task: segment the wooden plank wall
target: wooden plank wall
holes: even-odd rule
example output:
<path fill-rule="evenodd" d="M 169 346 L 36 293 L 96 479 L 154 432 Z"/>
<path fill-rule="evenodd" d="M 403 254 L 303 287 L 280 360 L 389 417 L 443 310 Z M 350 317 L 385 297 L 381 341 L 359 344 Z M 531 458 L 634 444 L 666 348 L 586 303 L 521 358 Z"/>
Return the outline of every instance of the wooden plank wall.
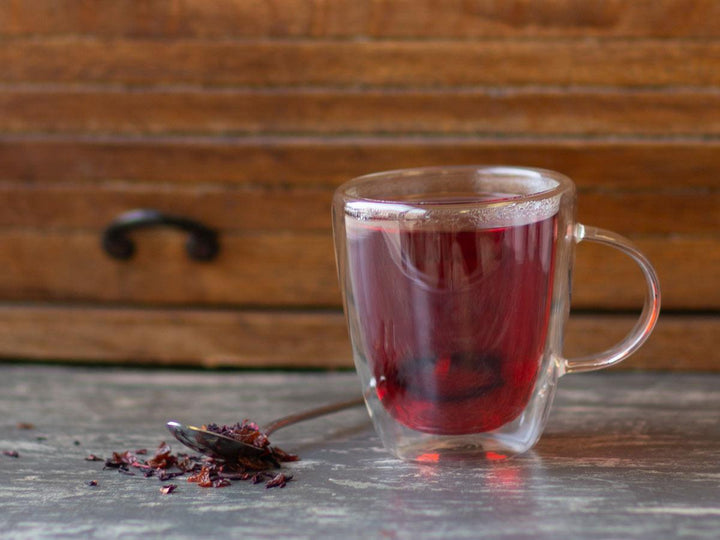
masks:
<path fill-rule="evenodd" d="M 0 0 L 0 327 L 0 358 L 225 366 L 351 366 L 335 274 L 329 216 L 331 190 L 354 175 L 393 168 L 445 164 L 502 163 L 552 168 L 570 175 L 579 186 L 580 220 L 631 236 L 658 267 L 664 292 L 664 313 L 655 336 L 625 367 L 719 370 L 720 319 L 720 3 L 713 0 L 639 0 L 631 3 L 594 0 L 412 0 L 144 0 Z M 641 277 L 630 262 L 600 247 L 582 245 L 578 252 L 573 317 L 567 354 L 586 353 L 607 345 L 627 330 L 642 299 Z M 138 235 L 138 255 L 129 263 L 109 259 L 98 247 L 103 227 L 122 211 L 143 206 L 195 218 L 221 231 L 222 253 L 209 265 L 186 260 L 180 235 L 165 230 Z"/>

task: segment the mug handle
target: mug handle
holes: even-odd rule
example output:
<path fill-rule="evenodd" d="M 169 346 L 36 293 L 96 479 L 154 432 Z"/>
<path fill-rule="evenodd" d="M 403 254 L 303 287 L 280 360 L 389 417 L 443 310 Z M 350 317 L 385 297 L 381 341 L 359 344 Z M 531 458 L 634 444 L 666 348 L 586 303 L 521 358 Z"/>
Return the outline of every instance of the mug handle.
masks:
<path fill-rule="evenodd" d="M 635 247 L 633 243 L 624 237 L 611 231 L 599 228 L 585 226 L 578 223 L 574 229 L 574 239 L 576 243 L 585 240 L 611 246 L 630 256 L 639 266 L 646 280 L 647 287 L 643 309 L 638 320 L 633 328 L 622 341 L 607 350 L 594 354 L 573 359 L 564 359 L 564 373 L 573 373 L 596 370 L 608 367 L 618 363 L 636 351 L 649 337 L 658 319 L 660 308 L 660 293 L 658 276 L 648 259 Z"/>

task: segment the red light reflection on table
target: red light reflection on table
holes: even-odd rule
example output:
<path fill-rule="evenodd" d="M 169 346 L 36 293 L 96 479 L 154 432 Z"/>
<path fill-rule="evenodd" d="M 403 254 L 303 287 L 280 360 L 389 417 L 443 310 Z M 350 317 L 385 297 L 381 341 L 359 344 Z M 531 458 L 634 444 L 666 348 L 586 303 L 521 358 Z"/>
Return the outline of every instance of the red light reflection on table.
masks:
<path fill-rule="evenodd" d="M 434 463 L 439 462 L 440 458 L 440 454 L 436 453 L 426 453 L 419 456 L 418 455 L 417 461 L 423 463 Z"/>
<path fill-rule="evenodd" d="M 421 463 L 436 463 L 440 461 L 440 453 L 424 453 L 417 457 L 416 460 Z M 499 461 L 506 460 L 509 456 L 490 451 L 485 453 L 485 458 L 489 461 Z"/>

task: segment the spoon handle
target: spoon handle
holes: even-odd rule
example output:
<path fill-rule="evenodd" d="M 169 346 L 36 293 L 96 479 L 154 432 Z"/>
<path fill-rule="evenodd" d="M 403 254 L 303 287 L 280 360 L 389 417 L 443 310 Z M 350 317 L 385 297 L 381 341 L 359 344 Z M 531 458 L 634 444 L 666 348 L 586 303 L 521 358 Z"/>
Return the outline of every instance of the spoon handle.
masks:
<path fill-rule="evenodd" d="M 271 422 L 262 429 L 267 436 L 279 429 L 298 422 L 328 414 L 364 404 L 364 398 L 360 397 L 345 401 L 333 403 L 323 406 L 282 417 Z"/>

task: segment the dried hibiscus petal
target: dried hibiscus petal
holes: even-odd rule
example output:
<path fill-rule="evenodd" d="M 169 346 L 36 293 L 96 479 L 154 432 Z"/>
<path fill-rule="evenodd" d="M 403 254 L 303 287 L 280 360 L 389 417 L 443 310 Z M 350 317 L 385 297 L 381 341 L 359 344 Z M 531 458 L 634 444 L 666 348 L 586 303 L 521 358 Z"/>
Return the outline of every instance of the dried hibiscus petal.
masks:
<path fill-rule="evenodd" d="M 188 482 L 197 483 L 201 487 L 212 487 L 213 480 L 211 477 L 211 466 L 207 465 L 202 467 L 200 471 L 196 474 L 187 478 Z"/>
<path fill-rule="evenodd" d="M 281 462 L 290 462 L 299 461 L 299 456 L 292 454 L 286 452 L 276 447 L 273 447 L 273 453 L 276 458 Z"/>
<path fill-rule="evenodd" d="M 279 473 L 270 480 L 265 484 L 265 487 L 268 488 L 276 487 L 283 488 L 287 485 L 285 484 L 292 479 L 292 475 L 288 476 L 282 473 Z"/>
<path fill-rule="evenodd" d="M 130 465 L 137 461 L 134 453 L 130 451 L 126 451 L 121 453 L 113 452 L 112 456 L 105 461 L 105 467 L 112 468 L 118 468 L 124 465 Z"/>
<path fill-rule="evenodd" d="M 251 483 L 256 484 L 261 483 L 264 479 L 265 474 L 261 472 L 254 474 L 251 479 Z"/>
<path fill-rule="evenodd" d="M 154 456 L 147 461 L 148 465 L 154 468 L 168 469 L 177 463 L 177 458 L 172 454 L 170 446 L 166 442 L 162 441 L 160 444 Z"/>
<path fill-rule="evenodd" d="M 157 475 L 159 480 L 161 481 L 165 481 L 187 474 L 183 471 L 171 472 L 160 470 L 159 470 Z"/>

